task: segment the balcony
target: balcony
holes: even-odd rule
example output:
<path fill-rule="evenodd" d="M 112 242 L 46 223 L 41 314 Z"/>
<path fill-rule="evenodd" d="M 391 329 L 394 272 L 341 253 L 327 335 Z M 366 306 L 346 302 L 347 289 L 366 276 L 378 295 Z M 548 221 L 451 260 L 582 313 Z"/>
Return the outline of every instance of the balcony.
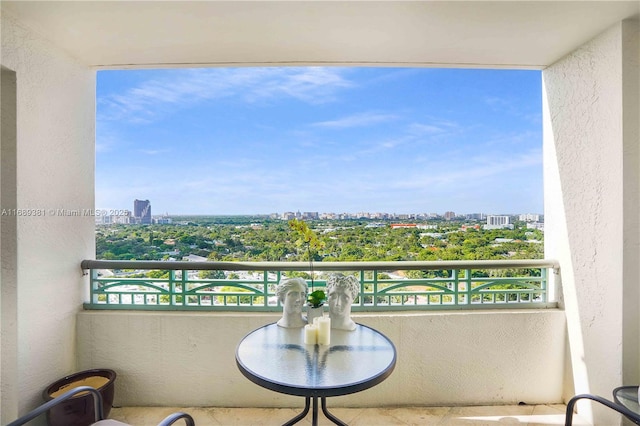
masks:
<path fill-rule="evenodd" d="M 386 424 L 469 424 L 514 423 L 564 424 L 565 405 L 542 403 L 557 398 L 547 392 L 549 384 L 559 381 L 563 360 L 564 318 L 555 303 L 547 301 L 549 282 L 559 283 L 558 263 L 550 260 L 525 260 L 521 261 L 417 262 L 321 262 L 314 265 L 316 288 L 326 285 L 322 277 L 329 272 L 357 271 L 363 291 L 352 307 L 358 322 L 384 330 L 396 344 L 400 358 L 391 378 L 365 393 L 331 399 L 332 412 L 351 425 Z M 255 386 L 239 375 L 232 361 L 237 342 L 250 330 L 278 319 L 282 308 L 275 302 L 273 287 L 288 271 L 307 270 L 307 262 L 181 262 L 85 261 L 81 264 L 90 278 L 90 294 L 78 336 L 88 344 L 80 349 L 81 359 L 91 359 L 91 364 L 111 365 L 123 372 L 118 388 L 121 408 L 115 408 L 111 417 L 135 424 L 150 424 L 179 409 L 191 413 L 199 424 L 282 424 L 300 411 L 303 399 L 275 394 Z M 147 362 L 148 368 L 135 366 L 135 382 L 130 366 L 137 359 L 147 359 L 145 353 L 155 339 L 164 342 L 163 357 L 167 363 Z M 481 406 L 484 392 L 497 393 L 513 374 L 518 378 L 511 389 L 512 397 L 496 406 Z M 388 277 L 387 272 L 432 271 L 435 278 L 412 279 Z M 199 279 L 199 270 L 219 270 L 236 275 L 236 279 Z M 411 394 L 430 395 L 429 407 L 420 407 L 421 399 L 403 392 L 400 384 L 412 379 Z M 185 364 L 198 366 L 199 377 L 182 386 Z M 233 408 L 238 400 L 248 401 L 249 394 L 256 399 L 247 405 L 273 408 Z M 233 383 L 239 394 L 226 387 L 219 394 L 210 383 Z M 454 310 L 468 318 L 465 324 L 459 315 L 433 315 L 443 309 Z M 149 271 L 168 271 L 167 278 L 144 278 Z M 208 406 L 211 399 L 224 402 L 224 408 L 200 408 L 191 406 Z M 172 312 L 172 317 L 149 317 L 149 311 Z M 489 311 L 509 309 L 499 322 Z M 166 395 L 145 393 L 145 389 L 171 389 Z M 526 346 L 527 356 L 495 356 L 522 350 Z M 171 330 L 155 331 L 157 322 L 171 324 Z M 459 399 L 463 387 L 465 397 L 477 391 L 477 400 Z M 450 349 L 474 346 L 473 360 L 464 350 Z M 454 336 L 450 330 L 468 329 L 464 336 Z M 135 333 L 122 333 L 124 320 Z M 455 390 L 450 393 L 437 384 L 445 382 Z M 418 370 L 425 376 L 421 381 L 412 378 Z M 451 343 L 436 351 L 444 339 Z M 192 313 L 186 323 L 180 314 Z M 574 424 L 589 424 L 578 417 Z M 543 350 L 548 345 L 560 351 Z M 193 336 L 198 329 L 197 347 Z M 157 368 L 165 372 L 158 378 Z"/>
<path fill-rule="evenodd" d="M 335 402 L 342 408 L 462 405 L 562 404 L 574 394 L 588 392 L 607 396 L 618 385 L 640 383 L 640 240 L 639 41 L 637 1 L 593 2 L 57 2 L 1 1 L 2 87 L 0 202 L 9 213 L 0 216 L 0 312 L 2 332 L 0 347 L 0 423 L 6 423 L 39 403 L 42 387 L 59 377 L 85 367 L 112 367 L 121 373 L 120 404 L 129 406 L 168 405 L 191 407 L 287 407 L 300 402 L 257 388 L 235 372 L 233 344 L 249 330 L 278 318 L 277 311 L 239 312 L 84 310 L 90 299 L 90 276 L 84 274 L 80 261 L 95 258 L 94 217 L 56 217 L 47 211 L 94 209 L 95 149 L 95 110 L 96 69 L 145 67 L 291 65 L 418 66 L 528 68 L 543 70 L 545 258 L 557 259 L 562 280 L 547 288 L 547 302 L 557 302 L 557 307 L 420 311 L 412 309 L 354 313 L 358 320 L 386 332 L 398 344 L 401 368 L 380 386 Z M 620 424 L 620 418 L 587 402 L 578 406 L 578 412 L 594 424 Z M 41 215 L 13 215 L 12 211 L 45 213 Z"/>
<path fill-rule="evenodd" d="M 554 302 L 547 302 L 548 274 L 557 277 L 557 263 L 549 260 L 432 262 L 317 262 L 313 268 L 319 274 L 336 271 L 356 271 L 361 278 L 361 294 L 352 308 L 355 321 L 382 331 L 394 342 L 398 351 L 398 364 L 392 376 L 382 384 L 364 393 L 337 398 L 339 405 L 365 407 L 421 405 L 426 398 L 430 405 L 475 405 L 488 403 L 487 394 L 494 395 L 490 402 L 514 406 L 521 402 L 536 404 L 560 400 L 564 355 L 564 316 Z M 165 405 L 185 405 L 208 406 L 213 400 L 225 407 L 244 406 L 263 407 L 296 406 L 297 398 L 261 390 L 241 376 L 235 366 L 235 347 L 245 334 L 261 326 L 279 320 L 282 310 L 274 299 L 274 286 L 287 271 L 309 268 L 306 262 L 154 262 L 88 261 L 82 263 L 89 274 L 92 290 L 84 311 L 78 314 L 79 364 L 82 369 L 95 365 L 107 365 L 121 373 L 118 402 L 125 406 Z M 242 280 L 202 280 L 193 272 L 199 269 L 250 271 Z M 439 271 L 439 277 L 416 280 L 375 278 L 385 272 L 412 270 Z M 169 270 L 167 279 L 139 278 L 147 270 Z M 137 279 L 105 273 L 118 269 L 135 270 Z M 511 277 L 490 277 L 488 272 L 502 270 L 521 272 Z M 149 363 L 149 352 L 163 354 Z M 321 288 L 325 282 L 320 278 L 315 284 Z M 231 386 L 219 387 L 211 383 L 225 383 Z"/>

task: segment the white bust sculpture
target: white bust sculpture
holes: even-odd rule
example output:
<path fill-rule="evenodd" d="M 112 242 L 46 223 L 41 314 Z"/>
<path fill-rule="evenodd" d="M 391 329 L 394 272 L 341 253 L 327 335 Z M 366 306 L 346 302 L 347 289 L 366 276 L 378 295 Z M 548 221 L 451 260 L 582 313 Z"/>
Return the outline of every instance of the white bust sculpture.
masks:
<path fill-rule="evenodd" d="M 278 326 L 289 328 L 295 328 L 302 327 L 308 323 L 302 315 L 302 308 L 307 298 L 308 286 L 305 280 L 301 278 L 285 278 L 280 281 L 276 288 L 276 295 L 280 303 L 283 307 L 283 316 L 277 323 Z"/>
<path fill-rule="evenodd" d="M 328 277 L 326 286 L 327 290 L 330 317 L 331 321 L 331 328 L 346 330 L 355 330 L 356 324 L 351 318 L 351 306 L 359 292 L 359 282 L 357 278 L 353 276 L 346 276 L 342 274 L 333 274 Z"/>

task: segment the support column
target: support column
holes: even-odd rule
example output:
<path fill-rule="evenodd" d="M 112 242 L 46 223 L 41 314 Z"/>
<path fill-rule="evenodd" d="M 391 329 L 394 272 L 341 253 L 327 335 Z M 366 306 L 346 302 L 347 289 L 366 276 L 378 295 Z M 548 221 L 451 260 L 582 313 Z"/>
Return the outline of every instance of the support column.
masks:
<path fill-rule="evenodd" d="M 0 277 L 0 359 L 0 424 L 6 424 L 18 417 L 18 311 L 17 282 L 17 216 L 10 211 L 16 208 L 16 142 L 17 136 L 16 127 L 16 95 L 17 91 L 16 73 L 4 67 L 0 67 L 0 101 L 1 105 L 0 122 L 0 212 Z"/>
<path fill-rule="evenodd" d="M 623 145 L 623 220 L 624 236 L 623 277 L 623 357 L 622 368 L 624 385 L 640 385 L 640 309 L 640 242 L 640 75 L 640 19 L 622 21 L 622 72 L 623 108 L 622 123 Z"/>

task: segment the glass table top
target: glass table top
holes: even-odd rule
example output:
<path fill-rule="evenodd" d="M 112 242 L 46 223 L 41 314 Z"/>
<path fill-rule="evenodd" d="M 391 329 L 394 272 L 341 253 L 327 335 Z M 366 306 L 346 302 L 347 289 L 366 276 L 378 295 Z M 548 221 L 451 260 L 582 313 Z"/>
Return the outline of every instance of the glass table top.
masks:
<path fill-rule="evenodd" d="M 394 345 L 387 337 L 375 330 L 358 324 L 355 331 L 331 330 L 330 345 L 304 345 L 304 328 L 285 328 L 270 324 L 251 332 L 239 343 L 236 353 L 237 364 L 243 374 L 249 379 L 262 386 L 279 392 L 304 396 L 332 396 L 348 394 L 369 388 L 383 381 L 392 371 L 395 365 L 396 353 Z"/>
<path fill-rule="evenodd" d="M 623 405 L 632 411 L 640 414 L 640 405 L 638 401 L 638 386 L 624 386 L 626 387 L 621 387 L 614 390 L 614 398 L 618 403 Z"/>

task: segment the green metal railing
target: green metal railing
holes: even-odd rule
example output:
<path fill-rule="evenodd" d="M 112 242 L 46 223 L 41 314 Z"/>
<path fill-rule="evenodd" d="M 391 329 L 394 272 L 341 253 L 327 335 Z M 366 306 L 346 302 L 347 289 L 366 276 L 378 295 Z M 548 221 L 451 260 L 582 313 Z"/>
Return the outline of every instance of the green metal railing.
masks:
<path fill-rule="evenodd" d="M 499 261 L 379 262 L 318 262 L 314 264 L 314 289 L 325 288 L 328 274 L 337 272 L 354 275 L 360 279 L 360 293 L 352 306 L 353 311 L 421 310 L 492 308 L 525 308 L 556 307 L 555 301 L 548 300 L 549 271 L 558 272 L 558 262 L 551 260 L 503 260 Z M 278 311 L 282 309 L 275 294 L 275 287 L 282 278 L 309 271 L 308 262 L 189 262 L 84 260 L 80 266 L 90 274 L 90 298 L 84 309 L 247 311 Z M 224 278 L 201 278 L 201 271 L 222 271 L 216 274 Z"/>

